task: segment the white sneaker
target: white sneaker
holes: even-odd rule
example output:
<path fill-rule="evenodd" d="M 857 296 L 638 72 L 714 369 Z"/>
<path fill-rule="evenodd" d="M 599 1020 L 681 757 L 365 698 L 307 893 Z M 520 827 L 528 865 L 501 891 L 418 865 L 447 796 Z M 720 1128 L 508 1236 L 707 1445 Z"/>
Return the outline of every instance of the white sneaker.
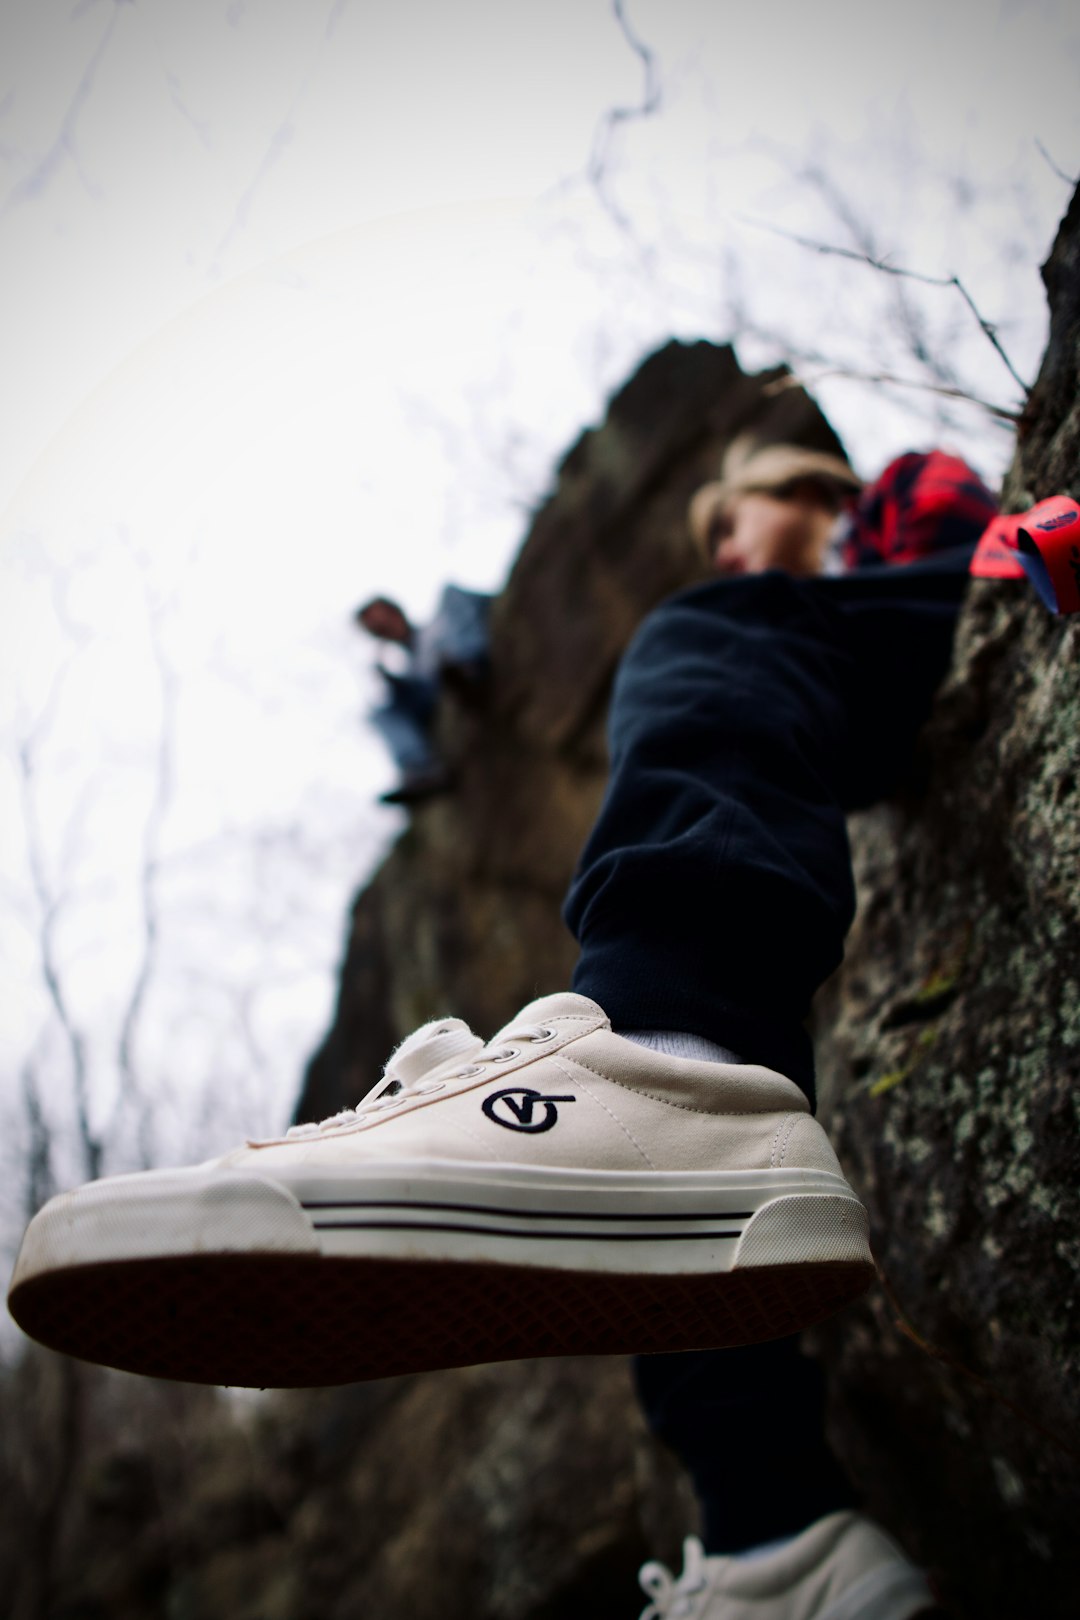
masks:
<path fill-rule="evenodd" d="M 882 1529 L 856 1512 L 830 1514 L 772 1553 L 747 1559 L 705 1556 L 701 1542 L 690 1536 L 684 1545 L 685 1569 L 677 1581 L 660 1563 L 647 1563 L 640 1572 L 641 1587 L 651 1599 L 639 1620 L 914 1620 L 915 1616 L 939 1612 L 925 1576 Z"/>
<path fill-rule="evenodd" d="M 866 1219 L 799 1087 L 773 1070 L 668 1058 L 613 1034 L 601 1008 L 584 997 L 564 993 L 533 1002 L 487 1046 L 458 1019 L 428 1024 L 399 1047 L 378 1086 L 359 1107 L 192 1168 L 112 1177 L 53 1199 L 34 1219 L 23 1241 L 8 1300 L 13 1316 L 29 1334 L 56 1349 L 123 1369 L 178 1379 L 252 1386 L 312 1386 L 478 1362 L 562 1354 L 656 1352 L 739 1344 L 795 1332 L 857 1296 L 873 1278 Z"/>

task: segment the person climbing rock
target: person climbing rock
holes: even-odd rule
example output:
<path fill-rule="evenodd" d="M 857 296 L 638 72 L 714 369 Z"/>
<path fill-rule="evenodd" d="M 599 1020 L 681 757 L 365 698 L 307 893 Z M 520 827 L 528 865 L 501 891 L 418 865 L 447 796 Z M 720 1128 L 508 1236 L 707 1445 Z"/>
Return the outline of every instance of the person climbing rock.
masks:
<path fill-rule="evenodd" d="M 649 1620 L 676 1613 L 688 1620 L 806 1620 L 838 1612 L 860 1620 L 902 1620 L 936 1611 L 928 1582 L 891 1537 L 859 1511 L 858 1497 L 826 1440 L 824 1383 L 818 1364 L 802 1353 L 798 1335 L 736 1349 L 637 1358 L 634 1378 L 648 1423 L 687 1468 L 698 1498 L 702 1537 L 687 1541 L 684 1570 L 678 1580 L 657 1564 L 642 1570 Z M 916 682 L 912 720 L 927 712 L 943 648 L 921 643 L 919 623 L 934 624 L 933 639 L 951 640 L 950 622 L 964 591 L 972 547 L 994 519 L 997 504 L 975 472 L 960 460 L 939 451 L 901 455 L 864 489 L 845 465 L 789 445 L 759 450 L 737 443 L 727 455 L 722 479 L 697 491 L 687 512 L 691 532 L 716 573 L 730 577 L 778 568 L 797 579 L 867 570 L 882 578 L 892 568 L 916 564 L 942 567 L 952 586 L 909 618 L 914 645 L 891 638 L 892 662 L 881 669 L 881 684 Z M 867 786 L 852 802 L 869 801 L 902 779 L 914 731 L 893 729 L 883 711 Z"/>
<path fill-rule="evenodd" d="M 246 1385 L 315 1385 L 495 1359 L 561 1354 L 697 1352 L 789 1336 L 855 1298 L 874 1277 L 865 1215 L 814 1115 L 814 1062 L 804 1022 L 813 993 L 838 964 L 855 905 L 845 815 L 898 787 L 948 659 L 971 554 L 994 503 L 970 469 L 939 452 L 901 458 L 865 491 L 841 457 L 810 457 L 797 447 L 739 445 L 691 516 L 716 561 L 719 576 L 667 600 L 644 622 L 621 663 L 612 701 L 610 784 L 567 895 L 566 916 L 581 948 L 570 991 L 538 998 L 487 1042 L 453 1017 L 427 1024 L 398 1047 L 378 1085 L 358 1107 L 194 1167 L 107 1178 L 53 1200 L 30 1223 L 13 1276 L 9 1307 L 27 1332 L 71 1354 L 157 1376 Z M 720 1452 L 694 1474 L 706 1508 L 706 1541 L 678 1582 L 655 1574 L 652 1613 L 777 1620 L 911 1616 L 931 1600 L 922 1579 L 868 1522 L 796 1491 L 789 1524 L 761 1529 L 796 1446 L 749 1425 L 726 1432 Z M 762 1553 L 759 1607 L 748 1608 L 720 1565 L 779 1535 L 790 1545 Z M 645 1392 L 661 1430 L 674 1433 L 686 1408 L 660 1360 Z M 741 1550 L 711 1544 L 731 1535 L 730 1504 L 735 1495 L 762 1499 L 741 1521 Z M 882 1566 L 899 1595 L 892 1608 L 859 1606 Z M 787 1411 L 790 1346 L 772 1372 L 773 1419 Z"/>

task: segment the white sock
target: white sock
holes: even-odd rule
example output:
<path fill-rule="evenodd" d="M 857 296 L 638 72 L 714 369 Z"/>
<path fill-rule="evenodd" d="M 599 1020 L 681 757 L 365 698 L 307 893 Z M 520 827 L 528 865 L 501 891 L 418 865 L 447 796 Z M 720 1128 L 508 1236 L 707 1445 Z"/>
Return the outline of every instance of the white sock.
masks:
<path fill-rule="evenodd" d="M 698 1061 L 722 1063 L 738 1063 L 742 1061 L 738 1054 L 719 1044 L 694 1034 L 663 1030 L 618 1030 L 614 1032 L 623 1038 L 664 1055 Z"/>

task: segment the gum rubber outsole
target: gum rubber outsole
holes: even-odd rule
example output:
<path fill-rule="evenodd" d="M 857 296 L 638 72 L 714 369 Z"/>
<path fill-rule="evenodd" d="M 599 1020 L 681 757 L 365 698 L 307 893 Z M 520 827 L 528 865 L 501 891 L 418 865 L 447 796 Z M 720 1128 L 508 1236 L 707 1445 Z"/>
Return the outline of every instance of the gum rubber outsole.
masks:
<path fill-rule="evenodd" d="M 96 1263 L 42 1273 L 13 1289 L 8 1305 L 21 1328 L 50 1348 L 119 1369 L 167 1379 L 244 1387 L 316 1387 L 478 1363 L 563 1355 L 653 1353 L 734 1346 L 789 1335 L 824 1318 L 863 1293 L 875 1276 L 868 1260 L 836 1260 L 739 1269 L 711 1275 L 604 1274 L 474 1262 L 347 1258 L 248 1253 L 203 1255 Z"/>

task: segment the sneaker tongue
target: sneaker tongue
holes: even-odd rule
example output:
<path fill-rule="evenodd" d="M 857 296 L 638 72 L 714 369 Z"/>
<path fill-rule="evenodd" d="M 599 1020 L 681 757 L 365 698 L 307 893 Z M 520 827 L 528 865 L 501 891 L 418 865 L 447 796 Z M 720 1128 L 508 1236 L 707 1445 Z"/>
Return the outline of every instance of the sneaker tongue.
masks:
<path fill-rule="evenodd" d="M 504 1041 L 511 1032 L 528 1024 L 544 1025 L 553 1019 L 570 1016 L 578 1020 L 588 1019 L 595 1028 L 610 1027 L 610 1021 L 600 1006 L 588 998 L 572 992 L 561 992 L 539 998 L 526 1006 L 493 1038 L 492 1045 Z"/>

